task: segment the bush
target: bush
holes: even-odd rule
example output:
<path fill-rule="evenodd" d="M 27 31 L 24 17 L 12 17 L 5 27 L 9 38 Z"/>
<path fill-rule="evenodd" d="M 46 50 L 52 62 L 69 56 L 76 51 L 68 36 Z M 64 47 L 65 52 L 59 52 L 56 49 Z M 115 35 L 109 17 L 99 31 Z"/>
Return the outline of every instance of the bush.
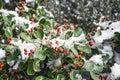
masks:
<path fill-rule="evenodd" d="M 67 19 L 63 21 L 66 22 L 62 25 L 54 21 L 54 17 L 51 12 L 47 11 L 43 6 L 38 5 L 39 1 L 39 0 L 34 2 L 35 1 L 33 0 L 33 2 L 26 2 L 22 1 L 18 3 L 18 5 L 15 10 L 16 11 L 10 11 L 3 9 L 2 8 L 2 4 L 0 4 L 0 9 L 1 7 L 0 14 L 0 55 L 0 79 L 3 80 L 9 79 L 12 80 L 18 79 L 18 80 L 22 79 L 27 80 L 62 80 L 72 80 L 91 79 L 98 80 L 102 78 L 105 79 L 110 79 L 119 78 L 120 76 L 120 72 L 118 71 L 116 75 L 116 71 L 120 69 L 119 60 L 118 62 L 119 57 L 115 55 L 119 55 L 119 50 L 120 44 L 119 46 L 120 34 L 119 21 L 114 22 L 106 20 L 108 18 L 104 16 L 101 16 L 100 20 L 98 23 L 94 23 L 99 26 L 96 30 L 88 34 L 87 34 L 76 24 L 69 23 Z"/>

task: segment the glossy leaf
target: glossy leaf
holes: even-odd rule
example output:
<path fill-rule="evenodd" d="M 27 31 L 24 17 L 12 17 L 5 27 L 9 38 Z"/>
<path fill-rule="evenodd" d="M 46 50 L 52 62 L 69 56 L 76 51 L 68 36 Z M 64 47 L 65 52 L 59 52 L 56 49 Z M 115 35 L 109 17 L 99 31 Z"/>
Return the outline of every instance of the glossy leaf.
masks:
<path fill-rule="evenodd" d="M 91 48 L 87 45 L 83 46 L 77 46 L 77 49 L 86 53 L 91 53 Z"/>
<path fill-rule="evenodd" d="M 20 32 L 20 37 L 26 41 L 27 42 L 33 42 L 30 37 L 30 36 L 23 32 L 21 34 Z"/>
<path fill-rule="evenodd" d="M 77 37 L 81 35 L 83 31 L 81 31 L 83 30 L 79 27 L 75 29 L 74 33 L 74 37 Z"/>
<path fill-rule="evenodd" d="M 27 74 L 30 75 L 34 75 L 35 71 L 34 73 L 33 64 L 33 60 L 31 59 L 29 60 L 28 61 Z"/>
<path fill-rule="evenodd" d="M 65 35 L 65 38 L 68 39 L 71 37 L 72 37 L 73 33 L 72 31 L 68 31 Z"/>
<path fill-rule="evenodd" d="M 34 71 L 36 72 L 40 70 L 40 60 L 38 59 L 34 59 L 33 66 Z"/>
<path fill-rule="evenodd" d="M 78 73 L 80 72 L 76 70 L 72 70 L 70 73 L 70 79 L 73 80 L 81 80 L 79 76 L 79 78 L 75 76 L 77 75 L 81 75 Z"/>
<path fill-rule="evenodd" d="M 56 80 L 65 80 L 65 79 L 64 75 L 60 74 L 59 75 L 58 73 L 57 78 Z"/>
<path fill-rule="evenodd" d="M 44 33 L 42 29 L 38 29 L 36 32 L 37 39 L 38 37 L 41 41 L 43 39 Z"/>
<path fill-rule="evenodd" d="M 90 74 L 93 80 L 99 80 L 95 73 L 94 74 L 91 70 L 90 73 Z"/>
<path fill-rule="evenodd" d="M 11 34 L 6 28 L 4 31 L 6 36 L 9 37 L 11 36 Z"/>
<path fill-rule="evenodd" d="M 78 54 L 78 52 L 74 47 L 72 49 L 71 47 L 71 51 L 75 54 Z"/>
<path fill-rule="evenodd" d="M 43 52 L 41 48 L 37 48 L 35 54 L 38 59 L 43 60 L 47 57 L 45 56 L 47 55 L 43 54 Z"/>
<path fill-rule="evenodd" d="M 92 70 L 94 67 L 94 63 L 92 62 L 86 62 L 83 67 L 88 71 L 92 71 Z"/>

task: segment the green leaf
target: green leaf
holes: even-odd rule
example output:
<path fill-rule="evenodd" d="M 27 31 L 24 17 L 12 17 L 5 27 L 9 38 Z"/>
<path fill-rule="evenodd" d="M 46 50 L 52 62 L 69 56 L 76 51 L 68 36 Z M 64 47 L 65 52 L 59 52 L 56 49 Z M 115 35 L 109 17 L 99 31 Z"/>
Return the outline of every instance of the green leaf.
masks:
<path fill-rule="evenodd" d="M 55 23 L 53 19 L 51 19 L 51 29 L 54 29 L 54 23 Z"/>
<path fill-rule="evenodd" d="M 47 55 L 43 54 L 42 48 L 37 48 L 35 52 L 36 57 L 41 60 L 45 60 L 46 56 Z"/>
<path fill-rule="evenodd" d="M 12 30 L 16 28 L 16 26 L 14 22 L 11 23 L 11 28 Z"/>
<path fill-rule="evenodd" d="M 39 25 L 43 26 L 45 28 L 50 28 L 52 27 L 50 26 L 55 27 L 51 25 L 54 23 L 52 20 L 48 20 L 44 17 L 43 16 L 40 20 Z"/>
<path fill-rule="evenodd" d="M 45 18 L 41 18 L 40 23 L 39 21 L 39 25 L 43 24 L 44 25 L 46 21 L 46 19 Z"/>
<path fill-rule="evenodd" d="M 92 71 L 92 70 L 94 67 L 94 63 L 92 62 L 86 62 L 83 67 L 88 71 Z"/>
<path fill-rule="evenodd" d="M 44 25 L 44 27 L 50 28 L 51 25 L 49 21 L 46 21 Z"/>
<path fill-rule="evenodd" d="M 64 76 L 62 74 L 58 74 L 57 77 L 57 79 L 55 80 L 65 80 Z"/>
<path fill-rule="evenodd" d="M 75 29 L 74 33 L 74 37 L 77 37 L 81 35 L 83 31 L 81 31 L 83 30 L 79 27 Z"/>
<path fill-rule="evenodd" d="M 108 60 L 110 56 L 107 54 L 102 56 L 103 61 L 104 61 Z"/>
<path fill-rule="evenodd" d="M 0 0 L 0 10 L 2 7 L 2 0 Z"/>
<path fill-rule="evenodd" d="M 93 69 L 91 70 L 95 73 L 99 73 L 103 71 L 103 65 L 95 64 Z"/>
<path fill-rule="evenodd" d="M 30 75 L 34 75 L 35 71 L 34 73 L 33 64 L 33 60 L 31 59 L 29 60 L 28 61 L 27 74 Z"/>
<path fill-rule="evenodd" d="M 41 41 L 43 39 L 44 35 L 44 33 L 42 29 L 38 29 L 36 32 L 37 39 L 38 37 Z"/>
<path fill-rule="evenodd" d="M 68 39 L 71 37 L 72 37 L 73 33 L 72 31 L 68 31 L 65 35 L 65 38 Z"/>
<path fill-rule="evenodd" d="M 44 77 L 42 76 L 37 76 L 35 80 L 44 80 Z"/>
<path fill-rule="evenodd" d="M 6 29 L 4 30 L 6 37 L 8 37 L 12 36 L 10 32 L 8 32 L 10 31 Z"/>
<path fill-rule="evenodd" d="M 24 24 L 22 27 L 24 30 L 28 28 L 29 26 L 29 24 Z"/>
<path fill-rule="evenodd" d="M 58 52 L 55 58 L 53 55 L 54 50 L 50 48 L 48 48 L 43 52 L 50 58 L 48 59 L 55 60 L 59 58 L 59 54 Z"/>
<path fill-rule="evenodd" d="M 38 59 L 34 59 L 33 66 L 34 71 L 36 72 L 40 70 L 40 60 Z"/>
<path fill-rule="evenodd" d="M 25 65 L 25 61 L 21 61 L 18 66 L 18 70 L 21 71 L 25 68 L 24 65 Z"/>
<path fill-rule="evenodd" d="M 120 40 L 120 33 L 118 32 L 113 33 L 115 34 L 115 38 L 118 40 Z"/>
<path fill-rule="evenodd" d="M 26 41 L 27 42 L 33 42 L 30 37 L 30 36 L 23 32 L 21 34 L 20 32 L 20 37 Z"/>
<path fill-rule="evenodd" d="M 86 53 L 91 53 L 91 48 L 87 45 L 83 46 L 77 46 L 77 49 Z"/>
<path fill-rule="evenodd" d="M 91 70 L 90 73 L 90 74 L 93 80 L 99 80 L 95 73 L 94 74 Z"/>
<path fill-rule="evenodd" d="M 20 54 L 21 56 L 21 51 L 18 49 L 16 49 L 13 54 L 13 55 L 12 59 L 17 60 L 15 59 L 20 59 L 18 58 Z"/>
<path fill-rule="evenodd" d="M 78 73 L 80 72 L 76 70 L 72 70 L 70 73 L 70 79 L 73 80 L 81 80 L 82 78 L 83 77 L 80 78 L 76 77 L 76 74 L 81 75 Z"/>
<path fill-rule="evenodd" d="M 78 54 L 78 52 L 74 47 L 72 49 L 71 47 L 71 51 L 75 54 Z"/>
<path fill-rule="evenodd" d="M 2 18 L 4 17 L 0 16 L 0 22 L 4 19 Z"/>
<path fill-rule="evenodd" d="M 0 78 L 0 80 L 5 80 L 2 78 Z"/>

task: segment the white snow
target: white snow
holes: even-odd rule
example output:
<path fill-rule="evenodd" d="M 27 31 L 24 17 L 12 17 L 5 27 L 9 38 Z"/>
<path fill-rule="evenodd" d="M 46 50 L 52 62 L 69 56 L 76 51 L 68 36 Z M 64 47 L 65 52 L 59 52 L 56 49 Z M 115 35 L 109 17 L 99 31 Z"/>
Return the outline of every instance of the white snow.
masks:
<path fill-rule="evenodd" d="M 23 42 L 20 40 L 16 41 L 18 42 L 12 41 L 11 42 L 11 43 L 19 47 L 20 51 L 21 51 L 21 55 L 23 60 L 28 58 L 29 56 L 24 54 L 24 49 L 26 49 L 28 54 L 29 53 L 30 53 L 31 48 L 32 50 L 36 50 L 35 49 L 37 46 L 33 43 L 29 43 Z"/>
<path fill-rule="evenodd" d="M 61 57 L 56 60 L 50 61 L 47 63 L 47 66 L 51 68 L 53 64 L 55 67 L 59 67 L 62 63 L 61 62 Z"/>
<path fill-rule="evenodd" d="M 96 43 L 101 43 L 105 40 L 112 39 L 110 38 L 114 37 L 114 33 L 116 32 L 120 32 L 120 26 L 119 28 L 120 24 L 120 21 L 116 21 L 118 22 L 113 22 L 109 25 L 106 26 L 110 28 L 106 30 L 103 30 L 101 31 L 102 35 L 98 36 L 97 37 L 97 32 L 94 37 L 93 35 L 93 39 L 94 39 Z M 102 22 L 101 24 L 98 25 L 101 26 Z M 103 28 L 105 25 L 103 26 L 102 24 Z M 104 22 L 103 21 L 103 23 L 104 23 Z M 107 22 L 106 21 L 106 23 L 107 23 Z M 113 29 L 113 30 L 112 31 L 112 29 Z"/>
<path fill-rule="evenodd" d="M 5 52 L 6 54 L 5 49 L 4 51 L 1 47 L 0 50 L 0 59 L 4 58 L 5 56 Z"/>
<path fill-rule="evenodd" d="M 35 2 L 37 0 L 26 0 L 26 3 Z"/>
<path fill-rule="evenodd" d="M 119 78 L 120 76 L 120 65 L 116 63 L 111 67 L 111 71 L 113 71 L 111 73 L 114 78 Z"/>
<path fill-rule="evenodd" d="M 113 57 L 113 53 L 112 48 L 110 44 L 105 44 L 107 45 L 103 45 L 103 49 L 99 48 L 97 49 L 105 55 L 108 54 L 109 55 L 109 59 L 111 59 Z"/>
<path fill-rule="evenodd" d="M 20 62 L 18 61 L 13 67 L 13 69 L 18 69 L 18 66 Z"/>
<path fill-rule="evenodd" d="M 97 64 L 103 64 L 102 55 L 94 55 L 88 60 L 92 61 Z"/>
<path fill-rule="evenodd" d="M 20 25 L 29 24 L 31 22 L 23 17 L 15 17 L 14 16 L 13 21 L 15 21 L 16 25 Z"/>
<path fill-rule="evenodd" d="M 61 32 L 60 36 L 56 38 L 50 40 L 51 43 L 52 41 L 52 47 L 54 48 L 62 46 L 66 47 L 64 48 L 69 48 L 69 49 L 73 47 L 75 43 L 79 42 L 80 41 L 85 41 L 86 39 L 85 38 L 85 34 L 83 32 L 79 37 L 75 37 L 73 36 L 68 39 L 61 39 L 61 37 L 65 35 L 65 33 L 69 31 L 69 30 L 65 32 Z M 54 42 L 58 41 L 60 44 L 58 45 Z"/>
<path fill-rule="evenodd" d="M 81 78 L 83 77 L 79 74 L 76 74 L 75 77 L 79 80 L 83 79 Z"/>
<path fill-rule="evenodd" d="M 115 52 L 115 55 L 114 59 L 116 62 L 116 63 L 120 65 L 120 53 Z"/>
<path fill-rule="evenodd" d="M 18 15 L 16 11 L 9 11 L 5 9 L 1 9 L 0 12 L 3 14 L 1 15 L 7 16 L 11 14 L 15 16 L 19 16 Z"/>
<path fill-rule="evenodd" d="M 11 1 L 9 0 L 5 0 L 5 3 L 9 3 Z"/>
<path fill-rule="evenodd" d="M 21 27 L 22 26 L 24 26 L 24 24 L 28 24 L 28 28 L 24 29 L 27 31 L 28 30 L 32 30 L 30 29 L 36 27 L 40 24 L 38 22 L 34 23 L 30 23 L 32 22 L 28 20 L 23 17 L 15 17 L 11 20 L 15 21 L 15 24 Z"/>

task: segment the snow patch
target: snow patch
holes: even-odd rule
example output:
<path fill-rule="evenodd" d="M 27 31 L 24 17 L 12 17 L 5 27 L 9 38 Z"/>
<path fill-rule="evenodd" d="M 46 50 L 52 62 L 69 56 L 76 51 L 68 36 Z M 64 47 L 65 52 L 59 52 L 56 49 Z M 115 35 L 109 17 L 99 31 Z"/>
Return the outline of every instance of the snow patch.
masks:
<path fill-rule="evenodd" d="M 0 50 L 0 59 L 4 58 L 5 56 L 5 52 L 6 54 L 5 49 L 4 51 L 1 47 Z"/>
<path fill-rule="evenodd" d="M 119 78 L 120 76 L 120 65 L 116 63 L 111 67 L 112 72 L 111 73 L 114 78 Z"/>
<path fill-rule="evenodd" d="M 102 55 L 94 55 L 88 60 L 92 61 L 97 64 L 103 64 Z"/>

